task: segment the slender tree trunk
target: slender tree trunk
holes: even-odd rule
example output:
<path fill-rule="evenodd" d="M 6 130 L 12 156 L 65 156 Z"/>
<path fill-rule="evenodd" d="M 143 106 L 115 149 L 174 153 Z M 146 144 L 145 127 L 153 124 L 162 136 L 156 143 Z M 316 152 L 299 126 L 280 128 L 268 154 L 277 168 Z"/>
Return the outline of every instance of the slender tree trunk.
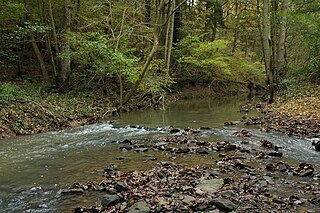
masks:
<path fill-rule="evenodd" d="M 138 80 L 137 80 L 133 86 L 123 99 L 122 104 L 123 105 L 119 106 L 120 108 L 128 102 L 134 94 L 142 82 L 148 71 L 149 67 L 154 55 L 156 52 L 158 48 L 159 42 L 157 32 L 155 32 L 152 50 L 150 52 L 147 58 L 141 73 Z"/>
<path fill-rule="evenodd" d="M 168 18 L 170 19 L 167 24 L 166 38 L 165 47 L 165 60 L 166 64 L 167 74 L 169 74 L 170 67 L 171 61 L 171 56 L 173 41 L 173 37 L 174 21 L 175 11 L 174 13 L 175 5 L 175 0 L 172 0 L 172 2 L 170 6 L 169 14 L 167 15 L 172 15 Z"/>
<path fill-rule="evenodd" d="M 168 41 L 168 45 L 167 62 L 167 73 L 169 74 L 171 62 L 172 49 L 173 43 L 173 38 L 174 24 L 174 20 L 175 14 L 174 10 L 176 6 L 175 4 L 175 0 L 173 0 L 172 3 L 172 8 L 171 15 L 170 19 L 171 19 L 169 23 L 167 24 L 170 25 L 170 31 Z"/>
<path fill-rule="evenodd" d="M 46 45 L 49 55 L 52 68 L 52 69 L 54 76 L 57 76 L 57 71 L 55 59 L 51 45 L 49 33 L 48 35 L 47 33 L 46 38 L 46 42 L 45 40 Z"/>
<path fill-rule="evenodd" d="M 82 1 L 78 0 L 76 2 L 76 11 L 75 15 L 76 21 L 76 29 L 78 32 L 80 25 L 79 14 L 80 12 L 81 2 Z"/>
<path fill-rule="evenodd" d="M 41 0 L 36 1 L 38 2 L 38 6 L 40 19 L 42 23 L 45 23 L 43 9 L 43 1 Z"/>
<path fill-rule="evenodd" d="M 118 51 L 119 46 L 121 37 L 123 32 L 123 29 L 125 21 L 126 12 L 127 8 L 125 8 L 123 12 L 121 24 L 120 31 L 117 37 L 116 45 L 115 50 L 116 51 Z M 122 107 L 123 103 L 123 88 L 122 73 L 120 72 L 118 73 L 119 87 L 119 95 L 120 99 L 119 102 L 119 106 Z M 119 69 L 120 71 L 120 68 Z"/>
<path fill-rule="evenodd" d="M 31 40 L 32 46 L 38 62 L 41 72 L 43 78 L 46 83 L 50 84 L 50 79 L 46 68 L 45 63 L 42 56 L 38 46 L 35 39 L 34 33 L 31 30 L 29 33 Z"/>
<path fill-rule="evenodd" d="M 278 4 L 278 0 L 271 0 L 271 6 L 272 4 L 270 11 L 271 10 L 270 14 L 271 18 L 270 22 L 271 26 L 271 70 L 273 73 L 273 82 L 275 83 L 279 83 L 278 72 L 277 74 L 276 63 L 277 57 L 278 41 L 277 28 L 278 24 L 277 17 Z"/>
<path fill-rule="evenodd" d="M 142 82 L 147 73 L 152 60 L 158 48 L 159 42 L 159 37 L 161 33 L 161 29 L 162 25 L 159 23 L 162 23 L 162 18 L 161 14 L 163 10 L 165 0 L 161 0 L 160 4 L 158 5 L 158 9 L 156 15 L 156 21 L 154 29 L 154 37 L 153 46 L 148 56 L 142 69 L 142 71 L 138 79 L 134 84 L 133 86 L 125 96 L 123 99 L 122 104 L 117 106 L 118 110 L 124 105 L 128 102 L 135 93 Z"/>
<path fill-rule="evenodd" d="M 151 22 L 151 0 L 145 0 L 145 18 L 146 26 L 150 27 L 151 25 L 150 26 Z"/>
<path fill-rule="evenodd" d="M 234 32 L 234 37 L 233 44 L 232 53 L 235 53 L 237 47 L 237 43 L 239 34 L 239 29 L 240 19 L 239 15 L 240 17 L 239 10 L 239 4 L 238 0 L 236 0 L 235 6 L 235 10 L 236 18 L 235 16 L 236 22 L 236 24 Z"/>
<path fill-rule="evenodd" d="M 58 54 L 59 52 L 58 37 L 56 31 L 55 23 L 53 13 L 51 0 L 48 0 L 48 11 L 50 19 L 50 23 L 52 32 L 54 48 L 55 52 L 55 54 Z"/>
<path fill-rule="evenodd" d="M 52 68 L 52 70 L 55 77 L 57 75 L 56 66 L 52 49 L 51 45 L 49 32 L 46 32 L 45 37 L 45 45 L 48 52 L 50 61 Z M 44 17 L 44 4 L 43 0 L 38 0 L 39 14 L 40 14 L 41 22 L 46 25 L 48 24 Z"/>
<path fill-rule="evenodd" d="M 265 67 L 267 78 L 267 83 L 269 91 L 269 98 L 268 102 L 271 103 L 273 102 L 274 91 L 273 84 L 273 76 L 271 60 L 272 55 L 271 54 L 271 35 L 270 16 L 270 11 L 269 0 L 263 0 L 263 11 L 262 15 L 263 21 L 263 30 L 262 34 L 263 40 L 263 49 L 264 57 Z"/>
<path fill-rule="evenodd" d="M 147 74 L 152 60 L 158 48 L 159 44 L 159 38 L 162 33 L 164 27 L 167 22 L 168 21 L 162 22 L 163 18 L 161 15 L 164 7 L 165 5 L 165 0 L 161 0 L 160 3 L 157 8 L 155 25 L 154 30 L 154 37 L 153 46 L 147 58 L 143 67 L 140 75 L 138 79 L 134 84 L 133 86 L 125 96 L 123 99 L 122 105 L 125 105 L 131 98 L 135 93 L 144 79 Z M 184 4 L 187 0 L 182 1 L 179 5 L 175 7 L 173 11 L 175 11 Z M 117 107 L 118 111 L 122 106 L 118 105 Z M 169 14 L 169 18 L 173 14 Z"/>
<path fill-rule="evenodd" d="M 278 51 L 276 63 L 277 72 L 279 76 L 280 80 L 281 80 L 285 77 L 286 73 L 286 44 L 285 46 L 286 40 L 286 27 L 287 23 L 286 16 L 288 11 L 288 7 L 287 0 L 282 0 L 282 15 L 280 21 L 280 27 L 279 38 Z"/>
<path fill-rule="evenodd" d="M 181 6 L 180 9 L 179 7 L 175 13 L 174 19 L 173 36 L 173 43 L 177 43 L 181 39 L 180 30 L 181 26 L 182 28 L 182 11 Z M 177 4 L 180 4 L 181 1 L 179 0 L 177 0 Z"/>
<path fill-rule="evenodd" d="M 216 23 L 212 23 L 214 24 L 211 26 L 211 29 L 212 33 L 210 37 L 210 41 L 212 42 L 216 40 L 217 29 L 218 27 Z"/>
<path fill-rule="evenodd" d="M 70 6 L 71 8 L 70 0 L 65 0 L 65 26 L 64 28 L 65 32 L 62 39 L 61 46 L 61 53 L 63 53 L 63 56 L 60 61 L 61 61 L 61 67 L 59 79 L 60 86 L 60 90 L 64 92 L 68 90 L 69 89 L 69 85 L 70 69 L 71 69 L 70 64 L 71 62 L 69 52 L 70 54 L 70 45 L 69 36 L 71 24 L 71 11 Z"/>
<path fill-rule="evenodd" d="M 34 32 L 30 29 L 29 31 L 29 35 L 31 40 L 32 47 L 40 67 L 41 75 L 43 79 L 46 83 L 50 84 L 50 79 L 46 68 L 45 63 L 39 48 L 35 38 Z M 26 10 L 26 20 L 29 21 L 32 19 L 32 15 L 31 17 L 29 13 L 30 2 L 26 0 L 24 2 Z M 41 18 L 42 20 L 43 16 L 41 12 L 41 7 L 39 2 L 38 2 L 40 18 Z"/>
<path fill-rule="evenodd" d="M 49 20 L 51 28 L 52 34 L 53 46 L 54 52 L 52 49 L 51 44 L 51 40 L 49 35 L 47 35 L 48 49 L 50 49 L 50 54 L 52 65 L 53 70 L 55 77 L 56 83 L 57 84 L 59 85 L 59 76 L 61 68 L 60 60 L 56 57 L 59 52 L 60 52 L 59 48 L 57 32 L 56 31 L 55 22 L 53 14 L 52 4 L 51 0 L 48 0 L 48 10 Z"/>

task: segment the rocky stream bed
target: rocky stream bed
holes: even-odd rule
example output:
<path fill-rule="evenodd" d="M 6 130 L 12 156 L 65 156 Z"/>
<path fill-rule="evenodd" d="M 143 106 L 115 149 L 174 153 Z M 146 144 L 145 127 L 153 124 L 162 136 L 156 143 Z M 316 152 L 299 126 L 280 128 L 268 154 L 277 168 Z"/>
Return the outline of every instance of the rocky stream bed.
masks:
<path fill-rule="evenodd" d="M 209 127 L 180 129 L 171 127 L 167 130 L 172 134 L 165 136 L 160 136 L 156 138 L 147 138 L 139 141 L 131 140 L 117 141 L 119 148 L 123 152 L 149 153 L 151 150 L 169 155 L 171 160 L 167 161 L 161 161 L 151 154 L 148 160 L 157 162 L 153 168 L 143 171 L 137 171 L 123 172 L 118 170 L 116 164 L 107 165 L 103 170 L 103 181 L 91 180 L 85 183 L 76 182 L 68 188 L 64 188 L 59 191 L 59 196 L 81 196 L 86 193 L 99 193 L 100 197 L 99 202 L 88 206 L 79 205 L 73 212 L 127 212 L 131 213 L 156 212 L 209 212 L 213 213 L 226 212 L 317 212 L 320 207 L 320 192 L 318 167 L 307 162 L 293 161 L 283 157 L 284 149 L 280 146 L 274 145 L 272 141 L 262 139 L 260 149 L 252 148 L 247 140 L 236 143 L 229 141 L 218 141 L 214 142 L 208 141 L 201 137 L 204 131 L 211 132 Z M 205 166 L 189 166 L 175 162 L 176 157 L 182 158 L 191 155 L 207 156 L 209 164 Z M 242 128 L 231 135 L 240 139 L 253 136 L 252 132 Z M 305 130 L 312 137 L 318 137 L 318 131 L 315 126 L 306 124 L 309 129 Z M 243 124 L 250 121 L 255 124 L 269 123 L 261 119 L 244 117 Z M 240 124 L 238 122 L 227 122 L 226 125 Z M 125 160 L 124 157 L 117 160 Z"/>

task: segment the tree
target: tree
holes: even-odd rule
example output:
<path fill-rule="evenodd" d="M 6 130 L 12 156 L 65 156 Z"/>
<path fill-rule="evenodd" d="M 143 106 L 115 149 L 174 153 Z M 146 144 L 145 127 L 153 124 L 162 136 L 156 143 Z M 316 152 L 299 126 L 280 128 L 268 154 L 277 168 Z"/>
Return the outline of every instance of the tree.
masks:
<path fill-rule="evenodd" d="M 151 21 L 151 0 L 145 0 L 145 22 L 148 27 L 150 27 Z"/>
<path fill-rule="evenodd" d="M 144 79 L 148 72 L 149 67 L 154 56 L 158 49 L 158 47 L 160 39 L 159 39 L 165 29 L 166 25 L 171 21 L 171 44 L 170 44 L 172 47 L 172 34 L 173 28 L 172 23 L 173 25 L 174 20 L 172 17 L 177 9 L 183 5 L 186 1 L 186 0 L 182 1 L 178 6 L 172 7 L 171 12 L 167 16 L 165 21 L 163 17 L 163 13 L 165 5 L 165 0 L 160 0 L 158 9 L 156 12 L 156 20 L 154 26 L 153 37 L 154 37 L 153 41 L 153 45 L 152 48 L 147 57 L 141 72 L 138 79 L 134 84 L 129 91 L 125 96 L 123 100 L 122 104 L 117 107 L 120 108 L 127 103 L 137 90 L 140 85 Z M 164 23 L 161 21 L 164 20 Z M 172 4 L 175 5 L 175 3 Z"/>
<path fill-rule="evenodd" d="M 21 71 L 21 60 L 22 62 L 21 54 L 23 46 L 23 42 L 22 41 L 24 36 L 19 30 L 21 26 L 25 19 L 25 8 L 23 3 L 10 1 L 4 1 L 0 6 L 0 20 L 1 18 L 0 27 L 0 66 L 9 66 L 16 65 L 18 72 Z"/>
<path fill-rule="evenodd" d="M 315 0 L 308 1 L 296 0 L 291 2 L 290 10 L 288 11 L 287 20 L 287 53 L 288 75 L 290 81 L 305 81 L 309 82 L 320 83 L 320 65 L 319 61 L 320 55 L 320 8 L 319 1 L 313 1 Z"/>
<path fill-rule="evenodd" d="M 70 57 L 70 41 L 69 36 L 71 29 L 71 4 L 70 0 L 65 0 L 64 5 L 65 14 L 63 15 L 65 16 L 64 31 L 63 37 L 61 43 L 61 49 L 60 58 L 61 66 L 59 72 L 58 80 L 59 90 L 64 92 L 68 90 L 69 88 L 70 82 L 70 62 L 71 64 Z"/>
<path fill-rule="evenodd" d="M 276 62 L 276 72 L 279 77 L 279 81 L 283 80 L 286 75 L 287 71 L 286 49 L 287 29 L 287 21 L 288 7 L 287 0 L 282 0 L 282 7 L 280 19 L 279 39 Z"/>
<path fill-rule="evenodd" d="M 224 22 L 223 9 L 222 6 L 224 5 L 217 0 L 205 0 L 206 12 L 207 12 L 206 21 L 206 31 L 207 33 L 210 28 L 211 32 L 209 34 L 209 41 L 214 41 L 216 38 L 217 31 L 219 27 L 224 27 Z"/>
<path fill-rule="evenodd" d="M 268 103 L 272 103 L 273 101 L 274 95 L 273 74 L 273 70 L 271 54 L 272 54 L 271 49 L 271 36 L 270 15 L 270 9 L 269 0 L 263 0 L 263 10 L 262 14 L 263 26 L 262 38 L 263 40 L 263 49 L 264 57 L 265 69 L 267 77 L 267 85 L 269 92 L 269 98 Z"/>

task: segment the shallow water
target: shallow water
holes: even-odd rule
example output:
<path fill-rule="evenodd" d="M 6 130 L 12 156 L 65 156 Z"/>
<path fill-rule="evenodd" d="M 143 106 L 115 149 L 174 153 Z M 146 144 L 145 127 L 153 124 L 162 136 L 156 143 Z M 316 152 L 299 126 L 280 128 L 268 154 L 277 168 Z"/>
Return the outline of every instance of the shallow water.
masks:
<path fill-rule="evenodd" d="M 250 128 L 254 136 L 250 138 L 240 139 L 231 134 L 242 127 L 224 127 L 223 122 L 228 121 L 240 120 L 243 114 L 239 113 L 239 106 L 248 102 L 244 97 L 232 98 L 209 99 L 180 101 L 172 104 L 164 110 L 148 110 L 141 112 L 132 112 L 113 118 L 114 123 L 99 123 L 62 131 L 8 139 L 0 141 L 0 212 L 70 212 L 79 205 L 95 205 L 103 194 L 95 193 L 86 193 L 80 196 L 59 196 L 58 189 L 70 187 L 74 182 L 85 183 L 90 180 L 98 181 L 103 179 L 101 174 L 104 167 L 113 163 L 117 165 L 119 170 L 124 171 L 138 170 L 150 168 L 157 162 L 149 160 L 151 156 L 155 156 L 159 160 L 173 160 L 170 155 L 149 150 L 145 153 L 137 153 L 133 151 L 123 152 L 118 148 L 118 142 L 126 139 L 137 140 L 169 134 L 165 127 L 172 125 L 179 128 L 190 127 L 212 127 L 212 130 L 203 132 L 203 137 L 210 141 L 223 140 L 230 140 L 240 145 L 242 140 L 248 140 L 250 148 L 260 149 L 260 139 L 266 139 L 285 149 L 285 157 L 291 158 L 296 162 L 304 161 L 319 165 L 320 161 L 317 153 L 310 147 L 310 141 L 280 134 L 262 132 L 257 128 Z M 198 155 L 178 155 L 174 160 L 178 162 L 191 165 L 198 164 L 213 164 L 214 153 L 206 156 Z M 117 157 L 123 157 L 125 160 L 118 160 Z"/>

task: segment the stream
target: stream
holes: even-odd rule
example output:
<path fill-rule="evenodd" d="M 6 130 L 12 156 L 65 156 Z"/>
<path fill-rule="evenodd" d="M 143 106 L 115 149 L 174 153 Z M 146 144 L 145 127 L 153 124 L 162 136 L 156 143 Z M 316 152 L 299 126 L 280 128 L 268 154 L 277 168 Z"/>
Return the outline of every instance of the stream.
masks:
<path fill-rule="evenodd" d="M 218 141 L 227 140 L 250 149 L 260 149 L 260 139 L 266 139 L 283 148 L 284 158 L 295 163 L 302 162 L 313 163 L 317 171 L 320 164 L 319 154 L 311 148 L 311 142 L 307 139 L 287 136 L 282 134 L 262 132 L 258 127 L 236 126 L 224 126 L 224 122 L 229 121 L 241 120 L 244 115 L 239 112 L 240 106 L 248 103 L 245 97 L 229 97 L 225 98 L 178 101 L 171 104 L 164 110 L 150 110 L 130 112 L 117 117 L 111 118 L 114 122 L 105 122 L 54 132 L 13 138 L 0 141 L 0 212 L 70 212 L 79 205 L 92 205 L 99 204 L 99 193 L 87 193 L 81 196 L 73 195 L 62 196 L 58 193 L 60 189 L 68 188 L 75 182 L 86 182 L 90 180 L 96 181 L 103 180 L 103 169 L 110 164 L 116 164 L 120 171 L 144 170 L 152 167 L 160 160 L 173 160 L 169 154 L 154 151 L 150 149 L 148 152 L 140 153 L 132 151 L 124 152 L 119 148 L 119 142 L 127 139 L 141 141 L 146 138 L 153 138 L 169 134 L 168 126 L 172 125 L 176 128 L 195 127 L 211 127 L 201 132 L 201 137 L 208 141 Z M 177 155 L 174 161 L 189 165 L 213 165 L 214 153 L 210 157 L 203 155 Z M 253 137 L 243 139 L 233 136 L 232 133 L 243 128 L 249 130 L 253 133 Z M 156 157 L 157 161 L 151 161 L 149 157 Z M 247 145 L 242 145 L 244 140 L 250 143 Z M 257 114 L 254 112 L 250 112 L 248 116 Z"/>

